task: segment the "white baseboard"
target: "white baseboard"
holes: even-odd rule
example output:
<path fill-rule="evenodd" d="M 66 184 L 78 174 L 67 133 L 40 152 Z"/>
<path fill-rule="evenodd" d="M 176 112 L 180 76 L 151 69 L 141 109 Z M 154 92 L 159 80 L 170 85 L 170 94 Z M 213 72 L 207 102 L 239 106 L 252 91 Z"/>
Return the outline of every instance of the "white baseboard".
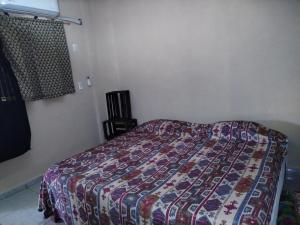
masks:
<path fill-rule="evenodd" d="M 2 200 L 6 198 L 10 197 L 10 196 L 15 194 L 26 189 L 36 183 L 42 180 L 42 176 L 37 176 L 39 177 L 36 177 L 24 183 L 13 188 L 8 191 L 2 192 L 0 192 L 0 200 Z"/>

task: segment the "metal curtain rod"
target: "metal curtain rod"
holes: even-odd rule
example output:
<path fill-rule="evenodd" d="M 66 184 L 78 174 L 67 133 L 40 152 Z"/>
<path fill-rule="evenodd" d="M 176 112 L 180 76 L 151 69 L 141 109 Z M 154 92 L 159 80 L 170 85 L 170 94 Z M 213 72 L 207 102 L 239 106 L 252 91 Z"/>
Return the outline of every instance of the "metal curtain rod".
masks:
<path fill-rule="evenodd" d="M 61 21 L 67 24 L 69 24 L 73 23 L 78 25 L 82 25 L 83 23 L 82 19 L 81 18 L 69 17 L 60 17 L 62 16 L 54 17 L 48 17 L 44 15 L 39 15 L 29 14 L 25 12 L 14 11 L 10 13 L 16 14 L 20 14 L 33 16 L 36 20 L 39 17 L 45 18 L 50 20 L 54 20 Z M 5 15 L 9 16 L 9 12 L 1 10 Z"/>
<path fill-rule="evenodd" d="M 64 22 L 67 24 L 73 23 L 79 25 L 83 25 L 83 22 L 81 18 L 67 17 L 57 17 L 53 19 Z"/>

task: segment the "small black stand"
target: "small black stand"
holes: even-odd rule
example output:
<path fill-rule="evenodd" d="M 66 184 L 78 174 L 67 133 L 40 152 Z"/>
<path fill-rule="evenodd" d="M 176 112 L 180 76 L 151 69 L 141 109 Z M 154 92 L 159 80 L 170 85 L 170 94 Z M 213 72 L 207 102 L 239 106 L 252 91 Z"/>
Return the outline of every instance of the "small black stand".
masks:
<path fill-rule="evenodd" d="M 124 91 L 115 91 L 107 93 L 106 94 L 107 107 L 108 115 L 108 120 L 104 121 L 103 124 L 104 133 L 105 139 L 110 140 L 119 135 L 125 133 L 130 130 L 137 126 L 137 120 L 132 118 L 131 111 L 130 94 L 128 90 Z"/>

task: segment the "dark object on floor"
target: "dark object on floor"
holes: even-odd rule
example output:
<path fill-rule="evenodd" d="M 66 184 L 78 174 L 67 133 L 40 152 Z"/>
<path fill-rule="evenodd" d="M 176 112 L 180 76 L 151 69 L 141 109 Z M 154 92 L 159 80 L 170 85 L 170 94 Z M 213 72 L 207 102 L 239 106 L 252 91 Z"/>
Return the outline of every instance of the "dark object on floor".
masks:
<path fill-rule="evenodd" d="M 291 192 L 291 193 L 296 192 L 299 190 L 300 190 L 300 169 L 298 168 L 294 168 L 288 167 L 286 170 L 285 185 L 285 189 Z"/>
<path fill-rule="evenodd" d="M 296 213 L 298 221 L 299 224 L 300 218 L 300 192 L 295 192 L 294 195 L 295 200 L 296 204 L 295 210 L 296 208 Z"/>
<path fill-rule="evenodd" d="M 2 52 L 2 46 L 0 42 L 0 162 L 16 157 L 24 153 L 30 149 L 30 144 L 31 134 L 25 104 L 21 96 L 17 81 L 11 68 L 10 64 Z"/>
<path fill-rule="evenodd" d="M 126 91 L 115 91 L 107 93 L 106 94 L 107 107 L 108 115 L 108 120 L 104 121 L 103 123 L 104 135 L 107 140 L 110 140 L 115 137 L 128 131 L 137 126 L 137 120 L 132 118 L 131 111 L 130 94 L 128 90 L 124 90 Z"/>
<path fill-rule="evenodd" d="M 287 191 L 283 191 L 281 195 L 279 209 L 277 223 L 277 225 L 299 225 L 299 222 L 297 216 L 297 200 L 298 202 L 300 201 L 299 197 L 296 196 L 298 195 Z"/>

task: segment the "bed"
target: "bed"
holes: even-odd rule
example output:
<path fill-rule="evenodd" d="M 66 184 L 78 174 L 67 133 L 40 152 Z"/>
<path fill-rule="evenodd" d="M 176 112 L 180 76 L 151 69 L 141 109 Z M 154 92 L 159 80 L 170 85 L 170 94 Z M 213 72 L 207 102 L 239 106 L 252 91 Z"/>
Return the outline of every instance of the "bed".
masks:
<path fill-rule="evenodd" d="M 287 137 L 281 133 L 267 128 L 257 123 L 245 121 L 228 121 L 209 124 L 201 124 L 168 120 L 153 120 L 139 126 L 130 132 L 92 149 L 85 151 L 52 166 L 44 173 L 40 193 L 39 206 L 46 217 L 53 215 L 57 221 L 61 219 L 68 225 L 74 224 L 129 225 L 214 225 L 247 224 L 251 225 L 272 224 L 276 223 L 279 198 L 283 183 L 284 167 L 287 145 Z"/>

